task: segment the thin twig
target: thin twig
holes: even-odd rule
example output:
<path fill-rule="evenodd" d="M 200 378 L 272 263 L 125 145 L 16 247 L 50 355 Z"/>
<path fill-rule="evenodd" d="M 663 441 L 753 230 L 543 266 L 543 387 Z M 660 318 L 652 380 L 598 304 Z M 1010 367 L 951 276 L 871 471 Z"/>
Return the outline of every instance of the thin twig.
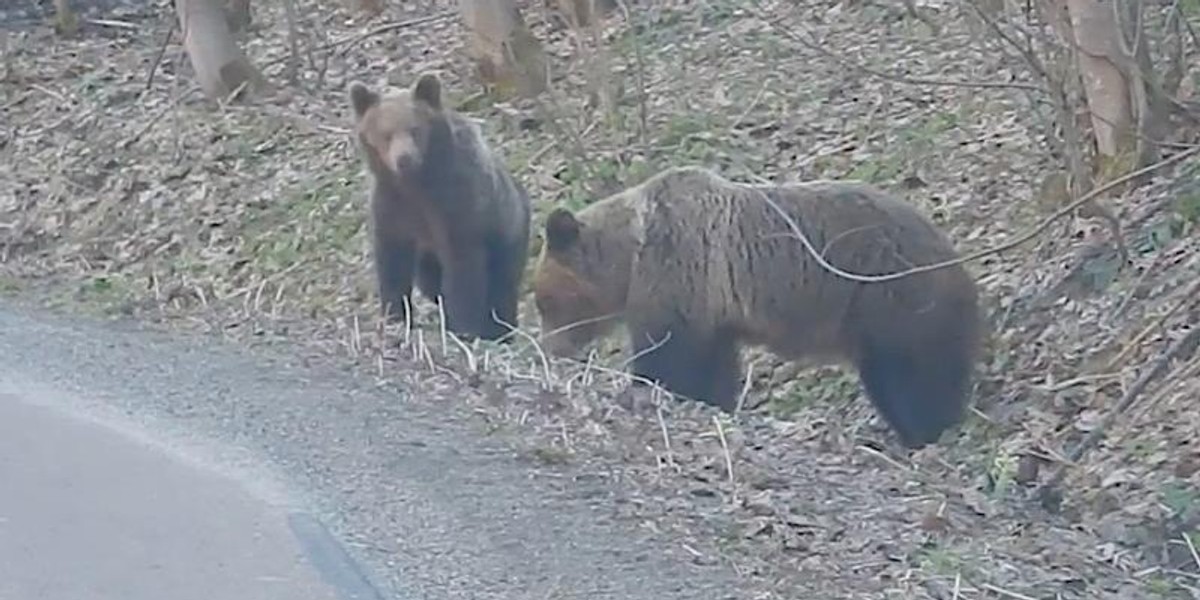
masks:
<path fill-rule="evenodd" d="M 929 78 L 909 77 L 883 72 L 855 62 L 849 61 L 822 46 L 819 42 L 810 41 L 792 31 L 783 22 L 785 18 L 773 18 L 767 15 L 759 2 L 755 0 L 753 4 L 758 17 L 770 25 L 784 36 L 835 61 L 843 66 L 871 75 L 905 84 L 965 88 L 996 88 L 1019 89 L 1034 91 L 1042 91 L 1041 87 L 1031 84 L 1016 82 L 985 82 Z"/>
<path fill-rule="evenodd" d="M 123 150 L 128 148 L 132 145 L 137 142 L 151 130 L 165 115 L 199 88 L 191 87 L 181 95 L 166 102 L 160 110 L 152 116 L 150 120 L 141 128 L 131 136 L 118 143 L 118 147 Z"/>
<path fill-rule="evenodd" d="M 447 316 L 443 302 L 443 298 L 440 294 L 436 299 L 436 305 L 438 310 L 440 339 L 441 341 L 442 357 L 445 358 L 447 350 Z"/>
<path fill-rule="evenodd" d="M 1024 233 L 1005 243 L 945 261 L 915 267 L 897 272 L 879 275 L 867 275 L 851 273 L 840 269 L 829 263 L 804 233 L 793 218 L 773 199 L 764 191 L 759 190 L 761 198 L 784 220 L 793 236 L 799 239 L 809 253 L 821 267 L 843 278 L 864 283 L 875 283 L 899 279 L 920 273 L 927 272 L 962 264 L 1012 249 L 1025 243 L 1039 235 L 1059 219 L 1072 214 L 1079 208 L 1112 188 L 1200 153 L 1200 146 L 1181 153 L 1115 179 L 1092 190 L 1064 207 Z"/>
<path fill-rule="evenodd" d="M 1036 600 L 1036 598 L 1015 592 L 987 583 L 982 583 L 980 587 L 1002 596 L 1016 600 Z"/>
<path fill-rule="evenodd" d="M 1193 287 L 1185 294 L 1180 297 L 1180 301 L 1175 303 L 1170 309 L 1141 331 L 1128 342 L 1124 346 L 1120 353 L 1108 361 L 1104 369 L 1106 371 L 1112 371 L 1131 353 L 1139 346 L 1142 341 L 1154 331 L 1162 327 L 1164 323 L 1179 311 L 1186 308 L 1194 300 L 1194 296 L 1200 292 L 1200 280 L 1193 282 Z"/>
<path fill-rule="evenodd" d="M 0 107 L 0 111 L 4 111 L 15 106 L 19 104 L 28 98 L 33 94 L 33 90 L 26 90 L 15 98 Z"/>
<path fill-rule="evenodd" d="M 1151 262 L 1133 285 L 1128 293 L 1117 306 L 1113 311 L 1110 317 L 1110 322 L 1114 322 L 1122 316 L 1131 304 L 1138 292 L 1151 275 L 1158 273 L 1156 268 L 1165 256 L 1165 252 L 1159 251 L 1154 257 Z"/>
<path fill-rule="evenodd" d="M 135 30 L 141 29 L 137 24 L 113 19 L 92 19 L 84 19 L 84 22 L 93 25 L 120 29 Z"/>
<path fill-rule="evenodd" d="M 1178 389 L 1180 384 L 1192 383 L 1200 372 L 1200 356 L 1193 356 L 1192 359 L 1175 369 L 1164 378 L 1173 384 L 1161 386 L 1157 392 L 1147 401 L 1137 409 L 1136 413 L 1131 416 L 1130 422 L 1136 424 L 1141 416 L 1153 410 L 1165 398 L 1172 392 Z"/>
<path fill-rule="evenodd" d="M 450 334 L 448 337 L 452 341 L 460 348 L 466 357 L 468 366 L 469 372 L 474 373 L 480 372 L 477 358 L 468 345 L 457 335 Z"/>
<path fill-rule="evenodd" d="M 741 123 L 757 107 L 769 85 L 774 83 L 773 78 L 766 77 L 759 88 L 752 100 L 733 122 L 729 127 L 731 129 L 736 129 Z"/>
<path fill-rule="evenodd" d="M 543 350 L 538 342 L 536 337 L 508 323 L 501 323 L 508 327 L 511 333 L 525 338 L 534 348 L 538 355 L 543 370 L 544 378 L 541 382 L 542 388 L 547 388 L 550 384 L 552 380 L 552 373 L 549 358 Z"/>
<path fill-rule="evenodd" d="M 722 449 L 727 471 L 727 476 L 735 498 L 736 500 L 736 485 L 734 477 L 732 460 L 728 445 L 721 421 L 718 415 L 714 415 L 713 419 Z"/>
<path fill-rule="evenodd" d="M 752 380 L 755 361 L 750 361 L 748 365 L 743 387 L 739 396 L 735 407 L 734 414 L 740 414 L 743 408 L 752 386 Z"/>
<path fill-rule="evenodd" d="M 663 441 L 666 454 L 667 461 L 671 466 L 675 466 L 670 438 L 660 402 L 654 402 L 656 410 L 656 415 Z M 652 391 L 652 402 L 657 394 L 657 389 Z"/>
<path fill-rule="evenodd" d="M 151 66 L 144 89 L 144 91 L 149 91 L 153 83 L 157 70 L 160 65 L 170 41 L 179 24 L 178 19 L 172 18 L 170 27 L 167 32 Z"/>
<path fill-rule="evenodd" d="M 353 46 L 371 37 L 395 31 L 406 28 L 438 21 L 454 16 L 455 11 L 446 11 L 444 12 L 400 22 L 384 24 L 358 35 L 340 40 L 336 40 L 327 44 L 320 50 L 328 50 L 344 46 L 338 56 L 347 54 Z"/>
<path fill-rule="evenodd" d="M 1180 534 L 1185 543 L 1196 565 L 1200 568 L 1200 552 L 1198 552 L 1196 547 L 1189 534 L 1187 532 Z"/>

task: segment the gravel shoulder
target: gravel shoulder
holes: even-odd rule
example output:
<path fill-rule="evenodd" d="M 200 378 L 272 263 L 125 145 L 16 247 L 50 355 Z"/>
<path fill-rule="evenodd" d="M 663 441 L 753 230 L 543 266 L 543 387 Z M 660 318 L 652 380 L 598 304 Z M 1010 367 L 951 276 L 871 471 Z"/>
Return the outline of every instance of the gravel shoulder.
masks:
<path fill-rule="evenodd" d="M 37 389 L 105 418 L 118 420 L 166 443 L 188 445 L 195 453 L 247 474 L 272 495 L 283 494 L 319 515 L 395 597 L 446 598 L 734 598 L 739 584 L 722 565 L 690 565 L 685 550 L 650 538 L 646 533 L 607 518 L 607 491 L 583 481 L 538 480 L 503 446 L 488 441 L 452 415 L 453 408 L 435 412 L 406 399 L 423 391 L 384 392 L 336 370 L 298 365 L 293 357 L 262 352 L 252 355 L 201 339 L 177 340 L 127 324 L 108 324 L 51 316 L 5 304 L 0 311 L 0 389 Z"/>

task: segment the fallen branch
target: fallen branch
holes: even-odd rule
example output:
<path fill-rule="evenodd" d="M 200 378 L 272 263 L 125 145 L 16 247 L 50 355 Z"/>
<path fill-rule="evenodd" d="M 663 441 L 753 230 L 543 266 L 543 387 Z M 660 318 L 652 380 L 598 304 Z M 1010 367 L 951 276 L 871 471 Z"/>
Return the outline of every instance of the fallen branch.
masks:
<path fill-rule="evenodd" d="M 171 39 L 179 25 L 178 19 L 171 19 L 171 24 L 153 61 L 148 74 L 146 83 L 144 88 L 144 92 L 148 92 L 151 88 L 157 71 L 161 63 Z"/>
<path fill-rule="evenodd" d="M 1096 445 L 1119 416 L 1128 410 L 1152 381 L 1161 375 L 1170 362 L 1193 351 L 1200 342 L 1200 326 L 1195 326 L 1190 331 L 1170 345 L 1135 382 L 1103 418 L 1066 456 L 1066 461 L 1061 463 L 1050 479 L 1039 488 L 1038 496 L 1043 499 L 1049 497 L 1065 477 L 1068 468 L 1079 461 L 1086 452 Z M 1200 291 L 1200 279 L 1187 292 L 1188 304 L 1194 304 Z"/>

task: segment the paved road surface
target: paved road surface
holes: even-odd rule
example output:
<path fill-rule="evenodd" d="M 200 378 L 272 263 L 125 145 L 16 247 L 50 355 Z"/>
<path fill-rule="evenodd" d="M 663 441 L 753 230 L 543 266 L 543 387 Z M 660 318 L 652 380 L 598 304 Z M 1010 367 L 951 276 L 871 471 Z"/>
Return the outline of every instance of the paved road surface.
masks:
<path fill-rule="evenodd" d="M 367 599 L 369 580 L 384 598 L 699 600 L 742 598 L 736 577 L 722 565 L 695 566 L 680 544 L 651 537 L 631 524 L 611 519 L 611 491 L 600 481 L 535 479 L 509 449 L 486 439 L 451 410 L 430 410 L 340 371 L 301 367 L 289 356 L 252 355 L 202 338 L 177 339 L 133 327 L 53 317 L 0 303 L 0 600 L 142 598 Z M 415 382 L 407 394 L 429 394 L 424 382 Z"/>
<path fill-rule="evenodd" d="M 238 481 L 172 456 L 160 448 L 130 438 L 108 428 L 5 393 L 0 396 L 0 568 L 0 599 L 205 600 L 216 598 L 257 598 L 263 600 L 338 600 L 334 592 L 311 567 L 289 525 L 286 513 L 249 493 Z"/>

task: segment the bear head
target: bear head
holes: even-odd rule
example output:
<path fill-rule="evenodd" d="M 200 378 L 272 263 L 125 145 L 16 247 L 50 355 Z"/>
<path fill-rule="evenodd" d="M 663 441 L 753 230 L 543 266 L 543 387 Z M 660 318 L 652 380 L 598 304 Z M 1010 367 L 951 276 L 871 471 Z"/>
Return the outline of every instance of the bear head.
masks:
<path fill-rule="evenodd" d="M 443 107 L 442 86 L 437 74 L 427 73 L 421 75 L 410 89 L 391 94 L 384 95 L 360 82 L 352 82 L 349 87 L 349 98 L 355 121 L 355 134 L 364 158 L 372 173 L 378 177 L 390 177 L 404 180 L 416 175 L 440 142 L 449 139 L 450 125 Z"/>
<path fill-rule="evenodd" d="M 548 353 L 558 356 L 573 356 L 579 354 L 588 344 L 610 332 L 624 313 L 628 291 L 632 248 L 622 231 L 613 231 L 606 221 L 592 224 L 564 209 L 554 209 L 548 216 L 544 228 L 544 242 L 533 280 L 535 303 L 541 322 L 541 344 Z M 606 208 L 593 205 L 592 211 Z"/>

